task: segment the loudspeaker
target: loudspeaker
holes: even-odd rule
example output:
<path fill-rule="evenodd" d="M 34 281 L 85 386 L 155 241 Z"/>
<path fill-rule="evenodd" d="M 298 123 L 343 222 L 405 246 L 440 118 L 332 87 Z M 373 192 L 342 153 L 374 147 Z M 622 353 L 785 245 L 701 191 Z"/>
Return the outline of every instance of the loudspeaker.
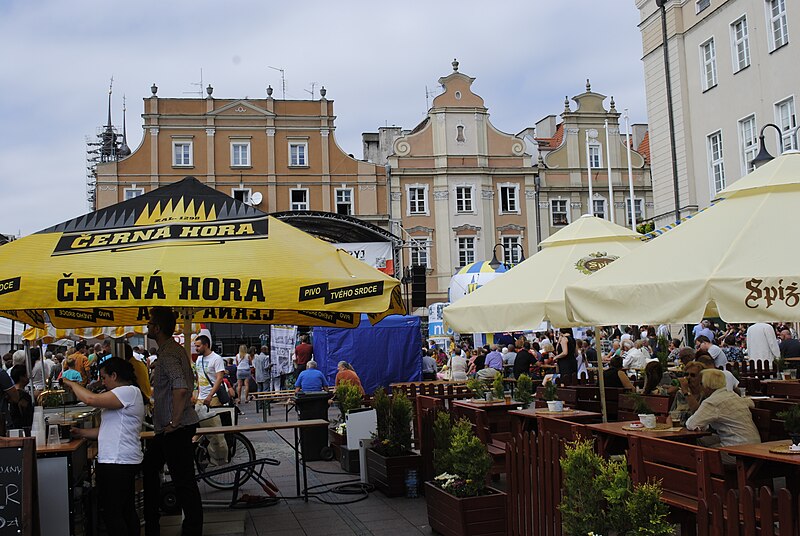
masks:
<path fill-rule="evenodd" d="M 411 304 L 413 308 L 424 307 L 427 305 L 426 294 L 426 268 L 422 265 L 414 265 L 412 268 L 412 297 Z"/>

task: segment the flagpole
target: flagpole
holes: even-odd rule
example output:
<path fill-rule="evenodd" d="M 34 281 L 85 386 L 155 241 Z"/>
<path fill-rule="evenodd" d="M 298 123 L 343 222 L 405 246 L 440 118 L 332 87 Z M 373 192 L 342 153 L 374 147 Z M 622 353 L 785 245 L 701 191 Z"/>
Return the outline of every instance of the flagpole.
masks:
<path fill-rule="evenodd" d="M 589 214 L 594 216 L 593 203 L 593 194 L 591 172 L 592 168 L 591 164 L 589 144 L 589 130 L 585 130 L 586 138 L 586 147 L 587 169 L 587 173 L 589 193 Z"/>
<path fill-rule="evenodd" d="M 629 113 L 627 107 L 624 111 L 625 118 L 626 134 L 627 158 L 630 204 L 630 208 L 631 226 L 632 230 L 636 231 L 636 218 L 634 204 L 634 191 L 632 170 L 631 155 L 630 133 L 629 120 Z"/>
<path fill-rule="evenodd" d="M 610 151 L 610 139 L 608 122 L 607 118 L 604 123 L 606 138 L 606 149 L 607 171 L 608 183 L 609 197 L 608 201 L 609 205 L 610 222 L 615 224 L 613 189 L 611 172 Z"/>

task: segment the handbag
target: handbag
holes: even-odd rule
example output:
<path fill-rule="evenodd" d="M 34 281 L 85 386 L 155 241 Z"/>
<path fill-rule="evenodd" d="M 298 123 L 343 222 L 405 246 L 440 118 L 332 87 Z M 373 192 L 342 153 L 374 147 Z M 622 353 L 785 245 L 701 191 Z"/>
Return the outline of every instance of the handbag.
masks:
<path fill-rule="evenodd" d="M 220 403 L 224 406 L 230 405 L 231 400 L 228 391 L 223 381 L 220 385 L 215 393 Z M 213 387 L 214 383 L 208 375 L 206 369 L 205 370 L 204 355 L 201 361 L 201 367 L 210 385 Z"/>

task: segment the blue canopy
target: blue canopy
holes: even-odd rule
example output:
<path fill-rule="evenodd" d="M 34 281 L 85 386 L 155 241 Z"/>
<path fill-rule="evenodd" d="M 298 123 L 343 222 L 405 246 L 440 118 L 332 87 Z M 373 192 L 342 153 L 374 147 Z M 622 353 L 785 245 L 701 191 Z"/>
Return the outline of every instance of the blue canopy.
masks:
<path fill-rule="evenodd" d="M 421 381 L 422 367 L 420 319 L 415 316 L 390 315 L 375 325 L 371 325 L 366 315 L 362 315 L 360 325 L 354 329 L 313 327 L 313 336 L 314 358 L 318 364 L 318 368 L 326 377 L 330 385 L 334 384 L 338 361 L 347 361 L 352 365 L 359 377 L 366 393 L 370 394 L 380 387 L 388 388 L 390 383 L 398 382 Z"/>

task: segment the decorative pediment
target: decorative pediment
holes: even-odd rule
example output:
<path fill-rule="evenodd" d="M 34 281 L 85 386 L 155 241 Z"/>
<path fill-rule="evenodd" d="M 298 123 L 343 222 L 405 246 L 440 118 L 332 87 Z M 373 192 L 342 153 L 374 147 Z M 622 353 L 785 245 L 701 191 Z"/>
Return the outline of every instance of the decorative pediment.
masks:
<path fill-rule="evenodd" d="M 220 108 L 210 112 L 207 114 L 214 116 L 218 115 L 235 116 L 259 115 L 275 117 L 274 113 L 255 105 L 247 100 L 242 99 L 230 103 Z"/>
<path fill-rule="evenodd" d="M 508 224 L 506 225 L 500 226 L 495 229 L 499 232 L 504 233 L 510 231 L 515 231 L 520 232 L 525 230 L 525 227 L 523 226 L 518 225 L 514 224 Z"/>
<path fill-rule="evenodd" d="M 418 233 L 425 233 L 429 235 L 433 233 L 434 229 L 428 227 L 422 226 L 414 226 L 416 227 L 407 228 L 405 229 L 407 233 L 411 234 Z"/>
<path fill-rule="evenodd" d="M 481 229 L 480 227 L 468 224 L 463 224 L 451 229 L 457 234 L 478 234 Z"/>

